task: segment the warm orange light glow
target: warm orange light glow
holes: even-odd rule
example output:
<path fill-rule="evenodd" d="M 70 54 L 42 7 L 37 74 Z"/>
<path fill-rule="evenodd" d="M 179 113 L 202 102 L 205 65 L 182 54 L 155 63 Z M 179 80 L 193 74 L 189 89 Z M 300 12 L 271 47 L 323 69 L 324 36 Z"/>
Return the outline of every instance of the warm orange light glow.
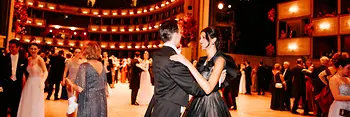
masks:
<path fill-rule="evenodd" d="M 152 11 L 155 9 L 153 8 L 148 9 L 151 11 Z"/>
<path fill-rule="evenodd" d="M 151 48 L 152 48 L 152 45 L 149 45 L 146 47 Z"/>
<path fill-rule="evenodd" d="M 171 0 L 171 2 L 174 2 L 176 0 Z"/>
<path fill-rule="evenodd" d="M 155 24 L 154 28 L 158 28 L 157 24 L 156 26 Z"/>
<path fill-rule="evenodd" d="M 141 29 L 137 28 L 136 27 L 136 31 L 139 31 Z"/>
<path fill-rule="evenodd" d="M 144 11 L 143 9 L 143 12 L 147 12 L 146 8 Z"/>
<path fill-rule="evenodd" d="M 140 48 L 140 46 L 135 46 L 136 49 Z"/>
<path fill-rule="evenodd" d="M 146 48 L 143 44 L 142 47 L 142 48 Z"/>
<path fill-rule="evenodd" d="M 25 42 L 30 42 L 30 40 L 29 39 L 25 39 Z"/>
<path fill-rule="evenodd" d="M 58 45 L 63 45 L 63 43 L 61 42 L 59 42 Z"/>
<path fill-rule="evenodd" d="M 73 43 L 68 44 L 71 46 L 72 46 L 76 45 Z"/>
<path fill-rule="evenodd" d="M 108 15 L 108 13 L 106 12 L 104 12 L 103 15 Z"/>
<path fill-rule="evenodd" d="M 163 44 L 160 44 L 157 46 L 162 47 L 163 47 Z"/>
<path fill-rule="evenodd" d="M 106 29 L 102 29 L 102 31 L 106 32 L 108 30 Z"/>
<path fill-rule="evenodd" d="M 124 29 L 120 29 L 121 32 L 124 32 L 126 30 Z"/>
<path fill-rule="evenodd" d="M 119 48 L 124 48 L 124 46 L 119 46 Z"/>
<path fill-rule="evenodd" d="M 33 5 L 33 3 L 31 2 L 26 3 L 29 5 Z"/>
<path fill-rule="evenodd" d="M 137 11 L 138 14 L 142 13 L 142 11 Z"/>
<path fill-rule="evenodd" d="M 169 3 L 167 0 L 166 4 L 168 5 Z"/>
<path fill-rule="evenodd" d="M 41 26 L 42 24 L 43 23 L 39 22 L 36 24 Z"/>
<path fill-rule="evenodd" d="M 115 48 L 115 46 L 113 45 L 111 45 L 110 48 Z"/>
<path fill-rule="evenodd" d="M 96 28 L 92 28 L 92 31 L 96 31 L 97 29 Z"/>
<path fill-rule="evenodd" d="M 179 19 L 178 18 L 174 19 L 178 21 Z"/>
<path fill-rule="evenodd" d="M 131 15 L 135 13 L 133 12 L 129 12 L 130 15 L 131 13 Z"/>
<path fill-rule="evenodd" d="M 116 29 L 112 29 L 112 32 L 116 32 L 117 30 Z"/>
<path fill-rule="evenodd" d="M 350 27 L 350 20 L 347 21 L 347 26 Z"/>
<path fill-rule="evenodd" d="M 86 14 L 88 13 L 88 11 L 84 11 L 81 13 Z"/>
<path fill-rule="evenodd" d="M 298 49 L 298 47 L 296 43 L 291 43 L 288 45 L 288 49 L 293 51 L 297 49 Z"/>
<path fill-rule="evenodd" d="M 117 13 L 113 13 L 113 15 L 117 15 Z"/>
<path fill-rule="evenodd" d="M 71 30 L 76 30 L 76 27 L 70 27 Z"/>
<path fill-rule="evenodd" d="M 129 31 L 133 31 L 133 29 L 128 29 Z"/>
<path fill-rule="evenodd" d="M 41 43 L 41 41 L 39 40 L 34 41 L 37 43 Z"/>
<path fill-rule="evenodd" d="M 142 28 L 143 30 L 147 30 L 147 28 Z"/>
<path fill-rule="evenodd" d="M 58 29 L 62 26 L 57 25 L 54 26 L 55 29 Z"/>
<path fill-rule="evenodd" d="M 45 42 L 48 44 L 52 44 L 52 42 L 50 41 Z"/>
<path fill-rule="evenodd" d="M 37 5 L 42 8 L 45 6 L 43 5 Z"/>
<path fill-rule="evenodd" d="M 298 11 L 298 6 L 294 5 L 296 6 L 293 6 L 289 8 L 289 12 L 294 13 Z"/>
<path fill-rule="evenodd" d="M 51 10 L 55 9 L 52 5 L 51 7 L 48 8 L 51 9 L 53 9 Z"/>
<path fill-rule="evenodd" d="M 157 46 L 155 45 L 153 45 L 153 48 L 157 48 Z"/>
<path fill-rule="evenodd" d="M 125 11 L 124 13 L 123 11 L 122 15 L 126 15 Z"/>
<path fill-rule="evenodd" d="M 319 25 L 320 29 L 324 29 L 322 30 L 329 29 L 330 28 L 330 24 L 328 22 L 324 22 Z"/>
<path fill-rule="evenodd" d="M 27 22 L 28 23 L 32 23 L 29 19 Z"/>
<path fill-rule="evenodd" d="M 49 32 L 52 32 L 52 30 L 49 30 Z M 75 31 L 75 33 L 76 33 L 76 32 Z"/>
<path fill-rule="evenodd" d="M 128 49 L 129 47 L 129 49 L 133 47 L 131 46 L 127 46 Z"/>
<path fill-rule="evenodd" d="M 162 7 L 164 7 L 166 5 L 162 3 L 161 6 Z"/>
<path fill-rule="evenodd" d="M 97 12 L 93 12 L 94 15 L 97 15 L 99 13 Z"/>
<path fill-rule="evenodd" d="M 218 5 L 218 9 L 221 9 L 219 10 L 223 9 L 224 5 L 223 3 L 219 3 Z"/>
<path fill-rule="evenodd" d="M 158 9 L 160 7 L 156 6 L 155 9 Z"/>
<path fill-rule="evenodd" d="M 105 48 L 107 46 L 105 45 L 101 45 L 101 48 Z"/>

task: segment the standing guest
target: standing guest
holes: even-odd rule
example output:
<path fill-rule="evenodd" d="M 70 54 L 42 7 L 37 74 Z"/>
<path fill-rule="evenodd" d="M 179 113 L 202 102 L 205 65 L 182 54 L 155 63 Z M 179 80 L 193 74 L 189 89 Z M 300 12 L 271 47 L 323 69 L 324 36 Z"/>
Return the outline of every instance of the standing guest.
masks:
<path fill-rule="evenodd" d="M 56 56 L 52 56 L 50 60 L 50 70 L 48 78 L 48 84 L 49 82 L 48 90 L 48 94 L 46 100 L 50 100 L 50 98 L 52 94 L 54 85 L 55 85 L 55 91 L 54 98 L 55 100 L 59 100 L 58 95 L 58 93 L 60 89 L 60 84 L 62 80 L 65 66 L 65 58 L 63 57 L 64 53 L 63 49 L 62 51 L 61 49 Z"/>
<path fill-rule="evenodd" d="M 29 46 L 29 50 L 31 57 L 28 58 L 28 63 L 27 70 L 29 74 L 29 75 L 28 79 L 23 89 L 21 100 L 19 106 L 18 112 L 18 116 L 16 117 L 45 117 L 44 102 L 44 95 L 45 81 L 47 77 L 48 74 L 45 62 L 44 61 L 38 54 L 39 49 L 37 44 L 34 43 Z"/>
<path fill-rule="evenodd" d="M 262 95 L 260 94 L 264 95 L 265 94 L 264 91 L 265 84 L 264 86 L 266 79 L 266 70 L 263 64 L 263 62 L 260 62 L 258 67 L 257 74 L 257 82 L 258 80 L 257 89 L 258 95 Z"/>
<path fill-rule="evenodd" d="M 246 93 L 245 94 L 251 95 L 251 91 L 252 79 L 251 75 L 252 71 L 252 69 L 250 65 L 250 62 L 248 61 L 245 62 L 246 68 L 243 70 L 245 70 L 246 78 Z"/>
<path fill-rule="evenodd" d="M 17 117 L 17 112 L 21 97 L 22 89 L 25 83 L 26 78 L 25 77 L 26 69 L 28 61 L 27 60 L 24 55 L 24 54 L 19 52 L 20 47 L 20 43 L 17 39 L 13 39 L 9 41 L 9 53 L 4 55 L 3 57 L 1 61 L 0 61 L 2 66 L 0 71 L 1 73 L 0 82 L 2 82 L 2 86 L 0 86 L 0 99 L 3 99 L 0 105 L 0 117 L 7 117 L 7 113 L 8 107 L 11 111 L 11 117 Z"/>
<path fill-rule="evenodd" d="M 131 60 L 131 62 L 130 67 L 131 67 L 129 72 L 131 72 L 130 75 L 130 80 L 129 84 L 130 83 L 129 87 L 132 91 L 131 96 L 131 104 L 134 105 L 139 105 L 136 101 L 138 93 L 138 91 L 140 87 L 140 77 L 142 70 L 141 68 L 137 67 L 137 63 L 138 64 L 142 61 L 140 57 L 140 52 L 137 51 L 135 54 L 135 58 Z"/>
<path fill-rule="evenodd" d="M 291 111 L 291 104 L 290 99 L 292 96 L 292 82 L 293 76 L 292 72 L 290 68 L 290 63 L 287 61 L 286 60 L 283 64 L 283 70 L 282 68 L 281 72 L 285 81 L 287 85 L 286 89 L 287 87 L 287 89 L 285 93 L 286 93 L 285 96 L 285 106 L 286 110 Z"/>
<path fill-rule="evenodd" d="M 77 117 L 107 117 L 107 108 L 106 91 L 107 83 L 106 70 L 101 62 L 96 59 L 98 59 L 100 54 L 101 54 L 101 48 L 99 44 L 95 42 L 89 42 L 83 50 L 83 55 L 87 60 L 87 62 L 82 63 L 79 68 L 76 79 L 74 83 L 69 80 L 67 80 L 68 85 L 74 89 L 78 95 L 78 100 L 77 100 L 79 107 L 78 105 Z"/>
<path fill-rule="evenodd" d="M 285 110 L 285 106 L 284 104 L 285 100 L 285 96 L 287 88 L 286 82 L 285 81 L 281 72 L 281 65 L 277 63 L 276 63 L 272 71 L 273 75 L 273 81 L 271 91 L 271 96 L 272 94 L 270 108 L 273 110 L 278 110 L 283 111 Z"/>
<path fill-rule="evenodd" d="M 297 112 L 297 110 L 299 106 L 299 101 L 301 97 L 302 101 L 302 102 L 304 110 L 304 115 L 310 115 L 309 113 L 308 104 L 306 98 L 306 85 L 305 76 L 303 72 L 302 74 L 302 69 L 304 69 L 303 64 L 303 62 L 301 58 L 300 58 L 298 59 L 297 60 L 297 66 L 292 69 L 292 70 L 293 75 L 292 94 L 294 98 L 295 99 L 293 104 L 292 111 L 290 111 L 294 114 L 299 114 L 299 112 Z"/>

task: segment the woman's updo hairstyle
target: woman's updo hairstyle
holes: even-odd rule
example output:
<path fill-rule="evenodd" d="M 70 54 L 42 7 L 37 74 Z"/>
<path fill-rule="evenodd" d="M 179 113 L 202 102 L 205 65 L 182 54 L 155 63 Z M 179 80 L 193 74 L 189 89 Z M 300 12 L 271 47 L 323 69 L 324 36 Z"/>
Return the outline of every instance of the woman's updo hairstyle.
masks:
<path fill-rule="evenodd" d="M 332 56 L 332 62 L 335 66 L 336 68 L 340 67 L 338 66 L 341 65 L 341 61 L 339 60 L 343 60 L 342 61 L 347 58 L 349 58 L 349 54 L 345 52 L 341 53 L 339 52 L 335 54 Z M 344 67 L 343 65 L 342 67 Z"/>
<path fill-rule="evenodd" d="M 206 35 L 206 39 L 209 43 L 206 47 L 208 47 L 210 45 L 210 39 L 212 39 L 216 38 L 215 45 L 217 49 L 220 49 L 220 45 L 221 35 L 220 31 L 213 27 L 210 26 L 206 28 L 201 31 L 202 33 L 203 31 Z"/>

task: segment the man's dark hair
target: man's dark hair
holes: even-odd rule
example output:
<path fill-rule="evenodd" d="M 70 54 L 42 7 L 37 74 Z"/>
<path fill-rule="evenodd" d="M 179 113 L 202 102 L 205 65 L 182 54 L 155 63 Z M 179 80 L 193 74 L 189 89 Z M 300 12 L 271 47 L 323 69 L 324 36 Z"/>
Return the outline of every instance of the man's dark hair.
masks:
<path fill-rule="evenodd" d="M 135 52 L 135 57 L 139 58 L 140 56 L 140 52 L 138 51 Z"/>
<path fill-rule="evenodd" d="M 302 64 L 303 62 L 301 58 L 298 58 L 297 60 L 297 64 Z"/>
<path fill-rule="evenodd" d="M 159 33 L 160 33 L 161 40 L 164 42 L 170 41 L 172 37 L 173 34 L 179 31 L 178 25 L 178 21 L 174 20 L 168 20 L 164 22 L 163 22 L 160 27 Z"/>
<path fill-rule="evenodd" d="M 9 41 L 9 44 L 15 44 L 18 48 L 20 45 L 20 41 L 16 39 L 13 39 Z"/>
<path fill-rule="evenodd" d="M 260 65 L 263 65 L 263 62 L 259 62 Z"/>
<path fill-rule="evenodd" d="M 249 65 L 250 65 L 250 62 L 249 61 L 245 62 Z"/>
<path fill-rule="evenodd" d="M 61 50 L 57 53 L 60 55 L 64 55 L 64 51 L 62 50 Z"/>

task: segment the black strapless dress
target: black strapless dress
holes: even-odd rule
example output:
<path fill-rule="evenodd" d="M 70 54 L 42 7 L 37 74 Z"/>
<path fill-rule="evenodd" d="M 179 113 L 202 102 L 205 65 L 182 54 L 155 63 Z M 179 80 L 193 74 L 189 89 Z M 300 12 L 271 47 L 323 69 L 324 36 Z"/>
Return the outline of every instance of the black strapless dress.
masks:
<path fill-rule="evenodd" d="M 236 78 L 239 74 L 238 70 L 234 61 L 232 57 L 228 56 L 223 53 L 219 51 L 215 54 L 216 55 L 210 59 L 204 66 L 204 64 L 207 57 L 201 57 L 199 61 L 196 66 L 198 70 L 202 75 L 202 76 L 208 80 L 210 75 L 211 75 L 213 68 L 215 59 L 220 56 L 224 58 L 226 60 L 225 64 L 225 68 L 227 71 L 227 75 L 224 82 L 222 83 L 220 87 L 219 86 L 219 82 L 216 86 L 213 91 L 209 94 L 205 96 L 199 97 L 193 97 L 190 102 L 183 116 L 184 117 L 231 117 L 231 115 L 228 108 L 219 92 L 220 88 L 222 88 L 228 85 L 232 79 Z"/>

